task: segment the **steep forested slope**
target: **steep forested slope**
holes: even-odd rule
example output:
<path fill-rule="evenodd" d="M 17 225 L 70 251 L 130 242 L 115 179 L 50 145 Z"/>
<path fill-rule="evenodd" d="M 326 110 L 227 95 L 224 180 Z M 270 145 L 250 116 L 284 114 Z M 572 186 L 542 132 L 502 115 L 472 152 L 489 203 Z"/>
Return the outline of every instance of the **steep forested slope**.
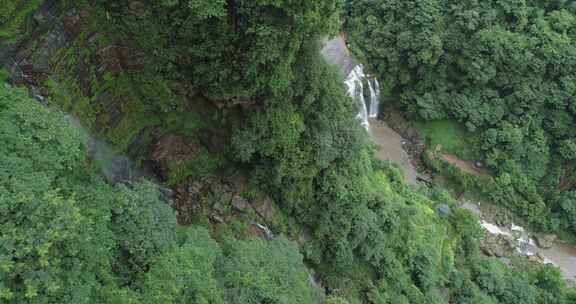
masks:
<path fill-rule="evenodd" d="M 354 105 L 343 88 L 341 76 L 321 58 L 319 40 L 337 28 L 340 1 L 205 1 L 185 1 L 47 1 L 35 18 L 28 17 L 10 41 L 0 41 L 9 52 L 19 54 L 12 82 L 28 85 L 48 97 L 47 103 L 72 111 L 87 125 L 120 148 L 148 161 L 145 147 L 157 146 L 167 133 L 193 145 L 207 145 L 177 153 L 202 151 L 203 158 L 175 161 L 161 170 L 184 172 L 163 180 L 178 192 L 192 192 L 207 176 L 222 175 L 208 158 L 215 157 L 247 174 L 252 186 L 272 197 L 279 207 L 279 216 L 286 223 L 274 227 L 298 240 L 300 246 L 280 235 L 268 240 L 246 236 L 242 222 L 223 224 L 229 215 L 213 218 L 190 206 L 197 201 L 178 201 L 177 210 L 191 212 L 179 227 L 175 215 L 150 183 L 111 186 L 94 174 L 91 161 L 85 157 L 82 136 L 63 119 L 12 88 L 0 87 L 0 112 L 4 145 L 0 160 L 4 174 L 0 215 L 0 295 L 6 302 L 71 303 L 313 303 L 319 300 L 305 265 L 312 270 L 332 303 L 569 303 L 575 299 L 555 268 L 518 263 L 511 269 L 495 259 L 483 257 L 478 246 L 483 234 L 473 214 L 458 208 L 446 193 L 432 188 L 418 193 L 404 184 L 402 174 L 393 165 L 375 161 L 364 129 L 356 122 Z M 233 214 L 233 200 L 201 195 L 199 202 L 218 200 L 214 205 Z M 202 140 L 205 132 L 224 141 L 216 150 Z M 34 2 L 16 1 L 22 9 Z M 8 164 L 23 163 L 22 169 Z M 44 66 L 46 54 L 53 55 Z"/>
<path fill-rule="evenodd" d="M 468 132 L 465 136 L 478 138 L 471 146 L 459 146 L 458 150 L 449 152 L 465 157 L 475 156 L 494 173 L 495 178 L 485 186 L 484 192 L 491 200 L 512 209 L 541 230 L 576 231 L 574 195 L 575 118 L 576 108 L 574 87 L 576 67 L 574 42 L 576 38 L 576 9 L 570 1 L 456 1 L 444 0 L 406 1 L 384 0 L 374 1 L 350 0 L 347 5 L 347 28 L 358 53 L 366 59 L 384 80 L 388 98 L 400 103 L 411 118 L 427 120 L 454 120 L 464 126 Z"/>
<path fill-rule="evenodd" d="M 85 137 L 59 113 L 49 111 L 20 91 L 2 85 L 0 89 L 0 135 L 2 142 L 0 162 L 0 299 L 2 303 L 255 303 L 283 300 L 287 303 L 312 303 L 319 293 L 309 282 L 309 275 L 295 244 L 281 237 L 269 242 L 256 239 L 242 241 L 225 237 L 217 244 L 204 227 L 177 228 L 175 213 L 152 184 L 145 182 L 129 185 L 111 186 L 93 172 L 93 168 L 85 153 Z"/>

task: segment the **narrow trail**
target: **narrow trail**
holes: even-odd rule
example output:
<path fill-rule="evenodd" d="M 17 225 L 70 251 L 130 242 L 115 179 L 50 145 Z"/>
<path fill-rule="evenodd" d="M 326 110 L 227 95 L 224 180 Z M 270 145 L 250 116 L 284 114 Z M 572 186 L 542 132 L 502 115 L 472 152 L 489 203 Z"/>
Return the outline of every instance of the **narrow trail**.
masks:
<path fill-rule="evenodd" d="M 470 174 L 481 177 L 482 176 L 490 176 L 488 170 L 478 167 L 474 162 L 470 161 L 463 160 L 453 155 L 445 153 L 442 153 L 439 158 L 444 161 L 453 165 L 457 167 L 463 171 Z"/>

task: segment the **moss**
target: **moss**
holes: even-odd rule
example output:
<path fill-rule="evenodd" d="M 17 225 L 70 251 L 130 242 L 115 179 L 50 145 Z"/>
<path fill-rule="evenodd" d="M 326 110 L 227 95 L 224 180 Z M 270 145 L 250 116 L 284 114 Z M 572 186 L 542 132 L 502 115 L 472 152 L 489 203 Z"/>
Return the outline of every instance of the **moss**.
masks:
<path fill-rule="evenodd" d="M 67 112 L 72 109 L 72 97 L 69 93 L 69 90 L 65 89 L 54 77 L 48 77 L 44 83 L 44 85 L 51 93 L 51 101 L 57 104 L 62 109 Z"/>
<path fill-rule="evenodd" d="M 163 126 L 166 131 L 188 137 L 194 137 L 198 131 L 202 128 L 206 127 L 202 120 L 197 113 L 192 112 L 188 111 L 174 111 L 167 113 L 163 116 L 164 120 L 164 124 Z"/>
<path fill-rule="evenodd" d="M 159 117 L 152 114 L 134 100 L 126 104 L 123 104 L 123 111 L 122 109 L 123 116 L 119 124 L 113 128 L 108 128 L 104 134 L 117 148 L 120 151 L 126 151 L 130 145 L 145 128 L 157 125 L 161 122 Z"/>
<path fill-rule="evenodd" d="M 193 159 L 189 161 L 185 164 L 171 170 L 171 174 L 168 181 L 168 185 L 172 186 L 180 183 L 188 178 L 202 178 L 211 175 L 213 172 L 224 164 L 224 159 L 220 156 L 211 154 L 207 151 L 202 151 Z"/>
<path fill-rule="evenodd" d="M 204 120 L 196 113 L 184 109 L 185 99 L 173 93 L 172 82 L 164 75 L 173 74 L 174 69 L 153 60 L 140 71 L 128 71 L 122 70 L 115 74 L 109 71 L 103 75 L 97 74 L 97 68 L 93 63 L 94 54 L 100 49 L 109 45 L 113 45 L 115 41 L 130 41 L 147 50 L 153 49 L 155 44 L 164 38 L 157 35 L 140 34 L 136 37 L 131 33 L 142 28 L 149 21 L 136 19 L 124 20 L 121 26 L 102 6 L 91 4 L 85 0 L 61 2 L 62 11 L 73 8 L 89 10 L 88 18 L 84 21 L 83 31 L 70 43 L 57 51 L 50 61 L 53 71 L 44 84 L 52 94 L 52 101 L 65 111 L 70 113 L 115 146 L 117 150 L 125 152 L 137 137 L 140 142 L 145 131 L 157 127 L 163 132 L 177 133 L 190 138 L 195 138 L 197 131 L 205 127 Z M 12 33 L 16 32 L 34 9 L 38 8 L 42 1 L 9 1 L 18 4 L 18 14 L 0 26 L 0 42 L 5 35 L 17 39 Z M 216 167 L 219 162 L 206 158 L 200 160 L 198 164 L 191 163 L 181 172 L 182 178 L 197 175 L 191 171 L 199 171 L 201 176 L 212 167 Z M 119 120 L 112 126 L 111 113 L 104 109 L 105 105 L 96 98 L 102 98 L 105 92 L 114 100 L 105 100 L 106 105 L 109 101 L 113 107 L 121 112 Z M 87 83 L 79 83 L 80 70 Z M 127 21 L 131 26 L 124 25 Z"/>
<path fill-rule="evenodd" d="M 381 171 L 376 171 L 375 174 L 375 180 L 377 184 L 382 190 L 384 193 L 388 195 L 392 193 L 393 191 L 387 176 L 385 172 Z"/>
<path fill-rule="evenodd" d="M 0 22 L 0 42 L 9 43 L 7 44 L 13 43 L 18 40 L 21 28 L 24 26 L 25 22 L 32 12 L 37 9 L 43 4 L 44 0 L 15 1 L 5 0 L 0 1 L 0 6 L 2 9 L 2 13 L 0 13 L 0 20 L 4 19 L 6 22 Z M 11 18 L 7 19 L 9 15 Z"/>
<path fill-rule="evenodd" d="M 0 24 L 2 24 L 6 23 L 13 12 L 16 8 L 19 2 L 20 1 L 8 0 L 0 0 L 0 7 L 2 7 L 2 10 L 0 10 Z"/>
<path fill-rule="evenodd" d="M 3 83 L 7 81 L 10 77 L 10 73 L 6 70 L 4 69 L 0 69 L 0 83 Z"/>

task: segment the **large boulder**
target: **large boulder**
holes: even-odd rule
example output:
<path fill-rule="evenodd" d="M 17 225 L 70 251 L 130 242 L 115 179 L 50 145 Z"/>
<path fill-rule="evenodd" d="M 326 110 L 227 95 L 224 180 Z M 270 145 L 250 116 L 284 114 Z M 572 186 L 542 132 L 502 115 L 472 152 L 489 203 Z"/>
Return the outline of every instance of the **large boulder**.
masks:
<path fill-rule="evenodd" d="M 541 248 L 547 249 L 552 247 L 554 244 L 557 238 L 555 235 L 551 234 L 538 234 L 534 236 L 537 243 L 537 245 Z"/>
<path fill-rule="evenodd" d="M 253 203 L 253 207 L 257 214 L 262 217 L 265 221 L 269 223 L 272 222 L 274 217 L 276 213 L 275 205 L 272 199 L 271 198 L 266 196 L 266 197 L 257 200 Z"/>
<path fill-rule="evenodd" d="M 481 245 L 481 248 L 484 253 L 489 256 L 502 257 L 513 256 L 516 252 L 516 245 L 512 236 L 504 235 L 501 234 L 497 235 L 487 234 Z"/>
<path fill-rule="evenodd" d="M 170 170 L 185 165 L 190 160 L 194 158 L 200 150 L 198 146 L 191 143 L 181 136 L 170 134 L 168 134 L 161 137 L 155 144 L 152 151 L 150 159 L 155 162 L 158 173 L 162 178 L 167 179 L 169 176 Z"/>

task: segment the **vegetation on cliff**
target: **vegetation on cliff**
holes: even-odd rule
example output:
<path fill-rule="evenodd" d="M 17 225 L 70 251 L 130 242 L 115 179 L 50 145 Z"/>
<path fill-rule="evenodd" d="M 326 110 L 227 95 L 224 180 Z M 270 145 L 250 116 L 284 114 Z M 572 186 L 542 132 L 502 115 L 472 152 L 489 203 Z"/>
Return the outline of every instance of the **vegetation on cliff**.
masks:
<path fill-rule="evenodd" d="M 282 237 L 269 242 L 261 240 L 235 240 L 225 235 L 218 244 L 203 227 L 177 227 L 175 213 L 152 184 L 145 182 L 123 186 L 111 186 L 95 174 L 85 151 L 86 138 L 59 113 L 45 108 L 20 90 L 7 87 L 0 85 L 0 136 L 3 144 L 0 150 L 0 303 L 260 303 L 267 301 L 289 303 L 311 303 L 317 296 L 296 245 Z"/>
<path fill-rule="evenodd" d="M 573 200 L 575 182 L 573 174 L 576 135 L 574 125 L 576 116 L 574 98 L 576 11 L 573 3 L 566 1 L 464 1 L 438 0 L 412 1 L 380 0 L 376 1 L 350 0 L 347 4 L 347 28 L 356 52 L 367 60 L 384 82 L 386 98 L 401 104 L 407 115 L 415 119 L 432 121 L 447 120 L 458 122 L 465 135 L 456 135 L 463 144 L 443 147 L 449 152 L 484 164 L 493 172 L 494 178 L 482 191 L 490 200 L 513 210 L 539 229 L 549 231 L 576 231 L 576 217 Z M 437 129 L 431 136 L 434 142 L 451 141 L 447 139 L 434 140 L 434 138 L 455 136 Z M 463 136 L 476 139 L 474 144 L 467 143 Z"/>
<path fill-rule="evenodd" d="M 337 29 L 341 1 L 206 0 L 166 1 L 81 1 L 64 5 L 57 9 L 84 12 L 87 19 L 74 23 L 91 34 L 72 33 L 78 44 L 61 50 L 51 75 L 43 83 L 51 93 L 50 103 L 70 108 L 92 127 L 110 129 L 102 134 L 125 149 L 145 126 L 160 125 L 160 130 L 194 138 L 203 124 L 216 124 L 225 131 L 226 147 L 216 156 L 249 173 L 254 186 L 269 194 L 280 205 L 282 215 L 295 223 L 287 228 L 290 235 L 302 236 L 301 246 L 281 235 L 268 240 L 244 236 L 231 229 L 208 225 L 209 219 L 194 219 L 188 227 L 178 226 L 174 212 L 152 184 L 145 182 L 126 185 L 110 185 L 93 172 L 95 164 L 85 155 L 85 138 L 56 111 L 49 111 L 17 89 L 0 86 L 0 138 L 3 144 L 0 151 L 0 300 L 12 303 L 315 303 L 320 295 L 307 269 L 312 268 L 330 303 L 570 303 L 576 301 L 574 291 L 567 287 L 557 270 L 549 266 L 526 265 L 520 262 L 509 268 L 496 259 L 483 257 L 478 246 L 483 234 L 474 216 L 461 208 L 444 192 L 434 188 L 417 192 L 405 184 L 401 172 L 391 164 L 376 161 L 364 130 L 356 120 L 353 103 L 344 90 L 341 76 L 320 57 L 319 40 Z M 88 115 L 98 105 L 96 96 L 105 96 L 127 107 L 128 123 L 111 124 L 100 115 Z M 185 173 L 169 180 L 176 184 L 195 179 L 213 172 L 212 160 L 185 165 Z M 143 58 L 118 64 L 93 56 L 120 44 Z M 94 74 L 94 84 L 87 90 L 73 68 L 96 61 L 111 73 Z M 203 114 L 206 106 L 217 119 L 189 115 L 195 110 Z M 85 103 L 71 104 L 81 96 Z"/>

